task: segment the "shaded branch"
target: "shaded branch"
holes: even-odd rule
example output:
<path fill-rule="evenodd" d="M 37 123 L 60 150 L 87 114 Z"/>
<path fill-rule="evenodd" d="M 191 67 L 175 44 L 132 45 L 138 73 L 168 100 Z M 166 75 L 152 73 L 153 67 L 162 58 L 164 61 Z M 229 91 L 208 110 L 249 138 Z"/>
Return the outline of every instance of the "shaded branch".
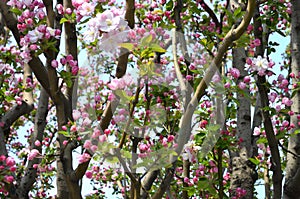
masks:
<path fill-rule="evenodd" d="M 281 198 L 282 190 L 282 179 L 283 177 L 281 167 L 281 162 L 280 155 L 278 147 L 278 142 L 275 136 L 275 135 L 269 111 L 265 109 L 262 109 L 263 122 L 264 124 L 266 135 L 270 149 L 272 158 L 271 159 L 272 165 L 271 170 L 273 171 L 273 175 L 272 180 L 273 178 L 274 194 L 274 198 Z M 257 79 L 257 84 L 256 82 L 261 98 L 261 103 L 263 108 L 265 107 L 269 107 L 268 94 L 268 90 L 265 86 L 267 82 L 265 76 L 259 76 L 258 74 Z"/>
<path fill-rule="evenodd" d="M 204 0 L 200 0 L 201 7 L 207 12 L 213 21 L 216 25 L 217 28 L 221 29 L 222 25 L 219 21 L 216 15 L 212 9 L 208 6 Z"/>
<path fill-rule="evenodd" d="M 46 124 L 46 119 L 48 112 L 48 105 L 49 97 L 47 93 L 43 88 L 41 91 L 36 117 L 35 115 L 35 122 L 34 131 L 32 135 L 31 136 L 30 142 L 31 142 L 30 148 L 33 149 L 38 149 L 40 153 L 41 155 L 42 153 L 42 146 L 35 146 L 35 141 L 39 140 L 41 144 L 42 143 L 44 130 L 47 123 Z M 40 158 L 34 158 L 33 160 L 29 160 L 24 175 L 18 183 L 18 189 L 16 190 L 18 194 L 18 196 L 24 198 L 28 198 L 28 194 L 32 187 L 32 186 L 36 181 L 37 172 L 37 168 L 32 167 L 35 164 L 39 164 L 41 160 Z"/>
<path fill-rule="evenodd" d="M 268 110 L 263 108 L 269 107 L 268 93 L 268 89 L 266 85 L 267 81 L 265 76 L 261 76 L 257 75 L 257 79 L 256 83 L 258 88 L 260 99 L 262 109 L 260 111 L 262 116 L 264 127 L 265 127 L 266 135 L 271 152 L 271 162 L 272 164 L 271 169 L 273 173 L 272 177 L 274 189 L 274 198 L 281 198 L 282 192 L 282 182 L 283 176 L 281 166 L 281 162 L 280 155 L 278 147 L 278 141 L 275 136 L 270 114 Z M 263 56 L 265 49 L 265 47 L 268 41 L 268 37 L 269 33 L 268 32 L 264 35 L 261 29 L 262 27 L 262 23 L 260 19 L 259 8 L 257 5 L 255 9 L 254 22 L 254 36 L 261 40 L 261 45 L 256 48 L 255 52 L 256 56 Z"/>

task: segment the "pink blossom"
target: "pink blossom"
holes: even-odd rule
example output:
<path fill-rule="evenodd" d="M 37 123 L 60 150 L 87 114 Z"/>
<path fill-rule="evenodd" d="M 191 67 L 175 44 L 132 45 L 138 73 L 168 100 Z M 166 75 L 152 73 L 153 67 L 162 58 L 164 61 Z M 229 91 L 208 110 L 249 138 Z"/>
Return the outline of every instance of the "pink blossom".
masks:
<path fill-rule="evenodd" d="M 218 173 L 218 168 L 216 167 L 214 167 L 210 169 L 210 173 Z"/>
<path fill-rule="evenodd" d="M 264 76 L 266 74 L 264 69 L 259 69 L 258 72 L 259 77 L 260 76 Z"/>
<path fill-rule="evenodd" d="M 71 132 L 76 132 L 77 130 L 77 129 L 76 125 L 72 125 L 70 129 Z"/>
<path fill-rule="evenodd" d="M 14 158 L 10 157 L 7 157 L 6 161 L 6 165 L 9 167 L 11 167 L 15 165 L 15 161 Z"/>
<path fill-rule="evenodd" d="M 120 80 L 118 79 L 113 79 L 108 85 L 108 86 L 111 90 L 115 90 L 120 89 L 120 87 L 123 85 L 120 85 Z"/>
<path fill-rule="evenodd" d="M 89 118 L 85 118 L 83 121 L 82 125 L 85 126 L 89 126 L 92 122 Z"/>
<path fill-rule="evenodd" d="M 139 145 L 139 149 L 142 151 L 147 151 L 149 148 L 150 147 L 146 144 L 143 143 Z"/>
<path fill-rule="evenodd" d="M 282 88 L 287 87 L 287 86 L 289 83 L 287 79 L 283 79 L 281 83 L 281 86 Z"/>
<path fill-rule="evenodd" d="M 168 142 L 172 142 L 174 139 L 174 135 L 169 135 L 167 139 Z"/>
<path fill-rule="evenodd" d="M 286 105 L 287 106 L 291 106 L 293 103 L 293 101 L 286 97 L 285 97 L 283 98 L 282 99 L 282 103 Z"/>
<path fill-rule="evenodd" d="M 73 76 L 74 74 L 74 76 L 78 74 L 79 68 L 78 66 L 73 66 L 71 72 Z"/>
<path fill-rule="evenodd" d="M 51 61 L 51 65 L 53 68 L 57 68 L 58 66 L 58 61 L 57 60 L 53 60 Z"/>
<path fill-rule="evenodd" d="M 186 78 L 187 81 L 191 81 L 193 78 L 193 76 L 189 75 L 187 75 Z"/>
<path fill-rule="evenodd" d="M 231 68 L 230 70 L 230 74 L 236 79 L 238 79 L 240 75 L 240 71 L 236 68 Z"/>
<path fill-rule="evenodd" d="M 32 44 L 29 46 L 30 50 L 34 51 L 38 49 L 38 46 L 36 44 Z"/>
<path fill-rule="evenodd" d="M 116 29 L 121 21 L 123 19 L 119 16 L 117 16 L 115 17 L 113 12 L 111 10 L 107 10 L 100 14 L 97 14 L 98 24 L 100 30 L 104 32 L 109 32 Z"/>
<path fill-rule="evenodd" d="M 259 40 L 258 38 L 254 40 L 253 43 L 256 47 L 261 45 L 261 43 L 260 38 Z"/>
<path fill-rule="evenodd" d="M 72 115 L 74 120 L 78 120 L 81 116 L 81 112 L 77 110 L 73 110 L 73 111 Z"/>
<path fill-rule="evenodd" d="M 254 136 L 256 136 L 260 135 L 260 129 L 257 127 L 255 127 L 253 133 Z"/>
<path fill-rule="evenodd" d="M 246 83 L 249 83 L 251 79 L 250 76 L 245 76 L 243 80 L 245 84 Z"/>
<path fill-rule="evenodd" d="M 90 149 L 92 152 L 96 152 L 98 148 L 98 146 L 96 145 L 92 145 L 90 148 Z"/>
<path fill-rule="evenodd" d="M 184 177 L 184 181 L 185 183 L 189 183 L 189 178 L 188 177 Z"/>
<path fill-rule="evenodd" d="M 38 156 L 40 154 L 38 150 L 36 149 L 32 149 L 28 155 L 28 159 L 31 160 L 32 160 Z"/>
<path fill-rule="evenodd" d="M 57 3 L 56 8 L 58 12 L 58 14 L 64 14 L 64 9 L 62 4 L 58 4 Z"/>
<path fill-rule="evenodd" d="M 60 61 L 61 64 L 64 65 L 68 62 L 67 61 L 66 58 L 61 58 Z"/>
<path fill-rule="evenodd" d="M 241 89 L 245 89 L 246 88 L 246 84 L 244 82 L 240 82 L 238 85 L 239 88 Z"/>
<path fill-rule="evenodd" d="M 289 122 L 286 120 L 285 119 L 282 123 L 283 128 L 284 127 L 288 127 L 289 126 Z"/>
<path fill-rule="evenodd" d="M 104 132 L 105 135 L 108 135 L 112 132 L 108 129 L 105 129 Z"/>
<path fill-rule="evenodd" d="M 225 88 L 230 88 L 231 84 L 228 82 L 227 81 L 224 85 Z"/>
<path fill-rule="evenodd" d="M 8 169 L 12 172 L 15 172 L 17 168 L 15 167 L 17 166 L 13 166 Z"/>
<path fill-rule="evenodd" d="M 69 62 L 74 59 L 72 55 L 70 54 L 69 53 L 66 57 L 66 61 Z"/>
<path fill-rule="evenodd" d="M 281 106 L 280 105 L 276 105 L 275 108 L 276 111 L 279 112 L 281 111 Z"/>
<path fill-rule="evenodd" d="M 109 93 L 108 98 L 109 101 L 112 101 L 116 98 L 114 94 L 113 93 Z"/>
<path fill-rule="evenodd" d="M 72 13 L 72 9 L 70 8 L 66 8 L 65 12 L 67 15 L 71 15 Z"/>
<path fill-rule="evenodd" d="M 86 173 L 85 174 L 88 179 L 91 179 L 93 175 L 92 171 L 86 171 Z"/>
<path fill-rule="evenodd" d="M 68 141 L 66 140 L 65 141 L 64 139 L 63 144 L 65 147 L 68 143 Z"/>
<path fill-rule="evenodd" d="M 2 162 L 6 160 L 6 156 L 5 155 L 1 155 L 0 158 L 1 163 Z"/>
<path fill-rule="evenodd" d="M 213 83 L 217 83 L 221 81 L 220 75 L 216 74 L 212 77 L 212 81 Z"/>
<path fill-rule="evenodd" d="M 39 140 L 36 140 L 34 144 L 36 145 L 34 146 L 41 146 L 41 144 Z"/>
<path fill-rule="evenodd" d="M 39 30 L 38 32 L 38 29 L 34 29 L 34 30 L 29 31 L 27 35 L 25 36 L 28 37 L 30 42 L 32 43 L 36 43 L 38 40 L 43 38 L 43 32 L 42 34 Z"/>
<path fill-rule="evenodd" d="M 99 142 L 105 142 L 107 140 L 107 136 L 105 135 L 100 135 L 99 138 Z"/>
<path fill-rule="evenodd" d="M 93 3 L 84 2 L 78 9 L 79 14 L 82 16 L 88 16 L 94 12 L 95 6 Z"/>
<path fill-rule="evenodd" d="M 89 161 L 91 157 L 89 154 L 85 153 L 83 153 L 83 154 L 78 156 L 78 159 L 79 163 L 83 163 Z"/>
<path fill-rule="evenodd" d="M 100 136 L 100 130 L 96 128 L 95 128 L 92 135 L 92 138 L 98 138 L 96 137 Z"/>
<path fill-rule="evenodd" d="M 66 126 L 62 126 L 62 130 L 65 131 L 67 131 L 67 127 Z"/>
<path fill-rule="evenodd" d="M 270 101 L 270 102 L 274 103 L 277 97 L 277 94 L 275 92 L 271 92 L 273 93 L 270 93 L 268 97 Z"/>
<path fill-rule="evenodd" d="M 256 57 L 258 58 L 253 58 L 253 60 L 249 59 L 246 60 L 246 64 L 247 63 L 245 67 L 246 70 L 250 70 L 251 72 L 255 72 L 255 71 L 259 73 L 257 74 L 261 76 L 265 75 L 265 71 L 268 69 L 269 65 L 268 61 L 267 59 L 260 56 Z"/>
<path fill-rule="evenodd" d="M 92 145 L 91 141 L 90 140 L 86 140 L 83 146 L 85 149 L 89 149 Z"/>
<path fill-rule="evenodd" d="M 209 163 L 209 164 L 211 167 L 215 167 L 216 165 L 214 161 L 210 160 Z"/>
<path fill-rule="evenodd" d="M 9 175 L 5 175 L 4 177 L 4 181 L 6 181 L 8 183 L 12 183 L 14 181 L 14 177 Z"/>

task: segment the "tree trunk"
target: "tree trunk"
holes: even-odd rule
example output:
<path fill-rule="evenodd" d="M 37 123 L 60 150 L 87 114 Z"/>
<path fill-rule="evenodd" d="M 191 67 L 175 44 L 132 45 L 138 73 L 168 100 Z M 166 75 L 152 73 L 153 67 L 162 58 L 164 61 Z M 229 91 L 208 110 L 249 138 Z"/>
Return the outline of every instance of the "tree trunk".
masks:
<path fill-rule="evenodd" d="M 250 103 L 250 99 L 243 95 L 238 93 L 237 98 L 239 102 L 237 113 L 237 136 L 241 141 L 238 151 L 231 153 L 232 165 L 232 171 L 231 184 L 232 196 L 236 196 L 236 189 L 241 188 L 247 191 L 247 195 L 242 198 L 253 199 L 253 191 L 255 179 L 253 177 L 255 172 L 248 159 L 253 156 L 252 135 L 251 122 Z M 238 69 L 241 75 L 240 76 L 236 83 L 242 82 L 244 77 L 249 74 L 244 69 L 245 62 L 246 56 L 244 48 L 238 48 L 233 50 L 233 67 Z M 244 93 L 250 93 L 248 88 L 244 89 Z"/>
<path fill-rule="evenodd" d="M 284 199 L 296 199 L 300 198 L 300 191 L 299 187 L 300 181 L 300 161 L 299 157 L 300 153 L 300 133 L 295 135 L 291 135 L 289 141 L 288 150 L 299 156 L 297 157 L 289 152 L 287 155 L 287 161 L 286 174 L 284 188 Z M 300 0 L 291 0 L 292 6 L 291 29 L 291 60 L 292 58 L 291 67 L 291 71 L 297 76 L 300 71 Z M 293 103 L 291 110 L 297 113 L 291 117 L 291 122 L 297 127 L 294 129 L 299 129 L 299 125 L 298 123 L 297 116 L 300 112 L 300 92 L 299 90 L 293 98 L 292 97 Z M 293 84 L 298 83 L 298 79 L 293 78 Z M 291 134 L 295 133 L 293 131 Z"/>

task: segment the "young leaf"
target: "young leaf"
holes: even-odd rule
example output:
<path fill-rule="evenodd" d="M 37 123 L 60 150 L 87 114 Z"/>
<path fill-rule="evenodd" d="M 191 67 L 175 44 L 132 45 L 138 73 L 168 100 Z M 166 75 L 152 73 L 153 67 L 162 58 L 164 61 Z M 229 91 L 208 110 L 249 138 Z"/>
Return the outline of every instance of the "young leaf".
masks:
<path fill-rule="evenodd" d="M 141 46 L 148 46 L 152 40 L 152 35 L 150 34 L 142 38 L 141 42 Z"/>
<path fill-rule="evenodd" d="M 134 44 L 130 43 L 123 43 L 119 44 L 119 46 L 127 49 L 131 51 L 134 49 Z"/>
<path fill-rule="evenodd" d="M 163 53 L 167 51 L 159 45 L 154 43 L 150 45 L 150 48 L 155 52 Z"/>

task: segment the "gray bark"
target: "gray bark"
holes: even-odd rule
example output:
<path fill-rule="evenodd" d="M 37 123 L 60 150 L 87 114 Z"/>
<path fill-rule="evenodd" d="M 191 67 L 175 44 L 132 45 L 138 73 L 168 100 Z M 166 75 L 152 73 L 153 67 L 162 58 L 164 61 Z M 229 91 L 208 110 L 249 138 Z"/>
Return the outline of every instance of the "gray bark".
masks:
<path fill-rule="evenodd" d="M 292 5 L 291 32 L 291 56 L 292 60 L 291 65 L 292 73 L 297 75 L 300 70 L 300 1 L 296 0 L 291 0 Z M 287 157 L 287 163 L 285 180 L 284 189 L 284 199 L 295 199 L 300 198 L 300 191 L 299 187 L 300 181 L 300 159 L 294 155 L 288 152 Z M 297 116 L 300 112 L 300 94 L 299 90 L 293 98 L 293 104 L 291 110 L 295 112 L 295 115 L 291 116 L 291 123 L 295 124 L 296 128 L 294 129 L 299 129 L 298 121 Z M 300 154 L 300 134 L 290 136 L 288 150 L 298 155 Z M 293 83 L 298 83 L 298 79 L 293 79 Z"/>
<path fill-rule="evenodd" d="M 238 93 L 237 98 L 239 103 L 237 113 L 237 137 L 243 140 L 240 144 L 238 151 L 231 153 L 232 165 L 232 175 L 231 182 L 232 196 L 236 195 L 235 191 L 237 188 L 241 188 L 247 191 L 247 195 L 242 198 L 253 199 L 253 193 L 254 183 L 256 179 L 253 177 L 255 173 L 254 169 L 248 159 L 253 156 L 252 135 L 251 122 L 250 99 L 243 95 Z M 244 48 L 238 48 L 233 50 L 233 67 L 239 69 L 241 75 L 237 81 L 237 84 L 242 81 L 245 76 L 249 74 L 244 69 L 246 54 Z M 244 93 L 250 93 L 248 88 L 244 88 Z"/>

